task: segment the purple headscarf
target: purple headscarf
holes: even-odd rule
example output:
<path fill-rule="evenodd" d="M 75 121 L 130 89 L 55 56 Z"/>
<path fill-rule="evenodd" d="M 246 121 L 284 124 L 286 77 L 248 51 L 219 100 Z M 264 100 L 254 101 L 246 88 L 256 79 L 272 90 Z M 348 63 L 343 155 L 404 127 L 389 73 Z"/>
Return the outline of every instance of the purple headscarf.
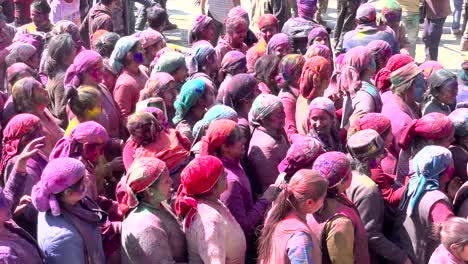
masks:
<path fill-rule="evenodd" d="M 392 55 L 392 49 L 389 43 L 385 41 L 381 40 L 374 40 L 367 44 L 367 48 L 371 49 L 372 53 L 373 53 L 376 60 L 383 59 L 385 59 L 385 63 Z"/>
<path fill-rule="evenodd" d="M 312 45 L 314 40 L 319 36 L 323 37 L 324 38 L 328 38 L 328 33 L 326 29 L 322 27 L 317 27 L 313 29 L 312 29 L 309 34 L 308 37 L 308 44 L 309 46 Z"/>
<path fill-rule="evenodd" d="M 329 189 L 333 188 L 340 184 L 343 180 L 352 170 L 351 166 L 351 162 L 349 158 L 344 153 L 340 152 L 333 151 L 331 152 L 327 152 L 319 156 L 315 161 L 313 165 L 312 169 L 319 172 L 322 177 L 326 178 L 329 182 Z"/>
<path fill-rule="evenodd" d="M 76 152 L 79 144 L 104 144 L 108 142 L 109 138 L 108 134 L 104 127 L 97 123 L 93 121 L 89 121 L 87 122 L 81 123 L 76 126 L 68 137 L 66 136 L 60 139 L 56 144 L 50 155 L 50 160 L 65 157 L 72 157 L 77 154 Z"/>
<path fill-rule="evenodd" d="M 267 54 L 273 54 L 275 48 L 283 44 L 289 44 L 291 47 L 291 43 L 288 35 L 284 33 L 278 33 L 273 36 L 272 37 L 268 43 L 267 52 Z"/>
<path fill-rule="evenodd" d="M 64 191 L 68 188 L 82 179 L 85 175 L 85 165 L 79 160 L 72 158 L 59 158 L 49 162 L 43 171 L 41 176 L 41 180 L 34 185 L 31 193 L 33 205 L 40 212 L 45 212 L 51 210 L 52 215 L 59 216 L 61 212 L 59 204 L 55 195 Z"/>
<path fill-rule="evenodd" d="M 191 30 L 189 32 L 189 43 L 193 43 L 194 39 L 194 35 L 197 35 L 204 31 L 214 20 L 210 17 L 205 15 L 199 15 L 192 24 Z"/>
<path fill-rule="evenodd" d="M 291 176 L 299 170 L 302 169 L 311 167 L 315 159 L 324 152 L 321 146 L 320 142 L 313 138 L 308 136 L 297 135 L 294 139 L 293 143 L 290 147 L 285 157 L 278 166 L 278 170 L 281 172 L 285 172 L 287 175 Z"/>
<path fill-rule="evenodd" d="M 377 15 L 375 7 L 371 4 L 369 3 L 365 3 L 361 5 L 360 5 L 356 13 L 356 19 L 360 21 L 360 22 L 364 24 L 374 22 L 376 21 L 376 17 Z"/>
<path fill-rule="evenodd" d="M 338 81 L 340 89 L 345 92 L 349 92 L 352 96 L 357 90 L 359 90 L 361 85 L 360 74 L 371 65 L 375 63 L 373 55 L 370 49 L 366 47 L 362 46 L 358 46 L 351 49 L 346 53 L 343 61 L 343 65 L 340 76 Z"/>
<path fill-rule="evenodd" d="M 65 87 L 70 86 L 77 87 L 81 85 L 82 79 L 82 74 L 89 70 L 98 63 L 103 61 L 101 55 L 95 51 L 89 50 L 84 50 L 78 54 L 75 58 L 73 62 L 68 68 L 65 75 L 64 81 Z"/>
<path fill-rule="evenodd" d="M 310 20 L 314 19 L 315 14 L 317 10 L 317 0 L 297 0 L 298 16 Z"/>
<path fill-rule="evenodd" d="M 155 30 L 151 29 L 147 29 L 140 32 L 135 33 L 135 38 L 136 36 L 139 40 L 142 48 L 145 49 L 150 46 L 157 44 L 157 43 L 162 42 L 165 44 L 165 41 L 163 35 L 159 32 Z"/>

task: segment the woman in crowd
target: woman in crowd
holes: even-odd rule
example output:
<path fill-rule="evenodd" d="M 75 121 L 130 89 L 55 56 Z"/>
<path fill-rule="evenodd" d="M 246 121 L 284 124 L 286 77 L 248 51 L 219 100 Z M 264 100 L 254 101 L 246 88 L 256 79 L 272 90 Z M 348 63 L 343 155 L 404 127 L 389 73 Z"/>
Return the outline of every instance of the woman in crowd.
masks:
<path fill-rule="evenodd" d="M 377 132 L 371 129 L 367 129 L 358 132 L 349 138 L 347 143 L 347 147 L 353 159 L 352 164 L 353 170 L 351 184 L 346 190 L 347 197 L 355 204 L 365 228 L 365 231 L 368 239 L 370 259 L 373 264 L 383 260 L 399 263 L 403 263 L 407 264 L 412 263 L 410 259 L 403 250 L 384 236 L 383 232 L 384 210 L 384 201 L 381 193 L 378 187 L 371 178 L 371 169 L 375 168 L 385 156 L 384 142 Z"/>
<path fill-rule="evenodd" d="M 278 73 L 278 65 L 281 59 L 271 54 L 269 55 L 265 55 L 259 58 L 255 63 L 254 68 L 254 72 L 253 74 L 257 80 L 258 84 L 258 89 L 263 93 L 277 95 L 279 91 L 277 85 L 276 77 Z"/>
<path fill-rule="evenodd" d="M 361 46 L 350 49 L 351 50 L 347 51 L 343 62 L 343 66 L 339 81 L 340 90 L 344 92 L 345 94 L 343 105 L 343 114 L 341 127 L 348 128 L 349 126 L 349 118 L 354 112 L 361 111 L 364 113 L 380 112 L 382 108 L 382 101 L 379 92 L 376 87 L 372 85 L 370 80 L 374 75 L 376 71 L 376 65 L 373 54 L 369 48 Z"/>
<path fill-rule="evenodd" d="M 411 121 L 402 133 L 398 143 L 402 150 L 400 153 L 397 165 L 397 179 L 400 183 L 404 183 L 404 177 L 413 173 L 412 168 L 413 168 L 412 161 L 413 157 L 423 148 L 428 145 L 436 145 L 448 148 L 454 140 L 454 126 L 451 120 L 443 114 L 437 113 L 432 113 L 424 116 L 422 118 Z"/>
<path fill-rule="evenodd" d="M 166 46 L 166 43 L 163 35 L 157 31 L 150 28 L 137 33 L 135 35 L 139 40 L 142 50 L 144 58 L 144 62 L 142 64 L 147 68 L 146 72 L 149 76 L 149 68 L 150 64 L 153 60 L 153 59 L 160 50 Z"/>
<path fill-rule="evenodd" d="M 40 58 L 39 60 L 40 55 L 37 50 L 33 45 L 19 42 L 15 42 L 5 49 L 9 50 L 8 55 L 4 59 L 5 65 L 5 69 L 13 64 L 18 62 L 22 62 L 26 64 L 35 70 L 39 69 Z"/>
<path fill-rule="evenodd" d="M 215 25 L 213 20 L 211 17 L 204 15 L 199 15 L 192 24 L 192 26 L 189 32 L 188 36 L 188 40 L 189 44 L 193 44 L 199 41 L 203 40 L 207 41 L 211 43 L 216 40 L 214 38 L 215 29 Z"/>
<path fill-rule="evenodd" d="M 343 152 L 328 152 L 319 156 L 313 164 L 312 169 L 319 172 L 321 176 L 328 180 L 328 188 L 323 207 L 318 212 L 307 216 L 307 222 L 320 239 L 320 246 L 322 250 L 322 261 L 326 263 L 370 263 L 368 252 L 368 245 L 366 232 L 355 205 L 346 197 L 345 192 L 350 186 L 353 177 L 351 163 L 350 159 Z"/>
<path fill-rule="evenodd" d="M 280 99 L 275 96 L 267 94 L 261 94 L 255 100 L 252 105 L 249 115 L 249 119 L 250 125 L 253 129 L 248 150 L 247 157 L 249 166 L 249 170 L 253 181 L 261 193 L 265 191 L 270 185 L 274 183 L 279 173 L 277 166 L 285 156 L 289 148 L 289 144 L 286 137 L 284 129 L 284 124 L 285 116 L 283 107 Z"/>
<path fill-rule="evenodd" d="M 100 54 L 103 58 L 110 58 L 110 57 L 115 46 L 119 38 L 120 38 L 118 34 L 114 32 L 110 32 L 108 33 L 103 35 L 94 41 L 94 48 L 91 48 Z"/>
<path fill-rule="evenodd" d="M 270 54 L 274 55 L 280 59 L 286 55 L 291 53 L 292 51 L 292 44 L 290 39 L 289 36 L 284 33 L 278 33 L 274 35 L 271 38 L 268 43 L 267 50 L 266 54 Z"/>
<path fill-rule="evenodd" d="M 468 261 L 468 257 L 466 254 L 466 248 L 468 244 L 465 234 L 468 234 L 468 220 L 465 218 L 454 217 L 443 223 L 440 228 L 436 228 L 436 232 L 440 230 L 440 235 L 441 244 L 436 248 L 429 261 L 429 264 L 440 264 L 444 263 L 451 264 L 463 264 Z"/>
<path fill-rule="evenodd" d="M 265 215 L 267 209 L 276 196 L 277 188 L 275 185 L 271 185 L 255 202 L 252 198 L 253 196 L 251 185 L 249 179 L 240 163 L 240 158 L 243 157 L 245 149 L 244 147 L 246 139 L 242 136 L 241 132 L 236 122 L 226 119 L 222 119 L 212 122 L 201 141 L 200 148 L 200 155 L 212 155 L 217 157 L 222 161 L 227 177 L 227 187 L 226 191 L 222 193 L 220 199 L 223 203 L 230 211 L 242 228 L 247 239 L 248 253 L 254 246 L 255 230 L 262 221 Z"/>
<path fill-rule="evenodd" d="M 223 89 L 226 84 L 234 75 L 247 72 L 246 63 L 246 59 L 245 54 L 239 51 L 229 51 L 222 59 L 218 76 L 218 80 L 220 83 L 219 90 Z"/>
<path fill-rule="evenodd" d="M 105 259 L 100 231 L 100 225 L 105 219 L 105 214 L 94 201 L 85 195 L 86 189 L 85 176 L 86 172 L 85 165 L 78 160 L 71 158 L 59 158 L 49 162 L 44 171 L 39 182 L 33 187 L 32 196 L 33 203 L 39 212 L 38 221 L 38 243 L 44 253 L 46 262 L 89 263 L 105 263 Z"/>
<path fill-rule="evenodd" d="M 227 52 L 236 50 L 241 52 L 244 54 L 247 52 L 248 48 L 244 41 L 244 40 L 247 35 L 248 28 L 248 24 L 246 20 L 241 16 L 233 16 L 227 18 L 224 23 L 226 28 L 226 35 L 220 38 L 217 45 L 215 49 L 218 61 L 222 61 L 224 57 Z"/>
<path fill-rule="evenodd" d="M 406 212 L 406 217 L 402 226 L 407 233 L 401 234 L 410 240 L 401 240 L 403 247 L 412 258 L 413 263 L 427 263 L 432 253 L 438 245 L 438 242 L 430 238 L 430 232 L 426 232 L 431 226 L 441 224 L 453 217 L 452 204 L 446 193 L 445 188 L 453 175 L 453 163 L 452 156 L 449 150 L 444 147 L 429 145 L 420 150 L 413 159 L 413 169 L 415 173 L 412 176 L 399 208 Z"/>
<path fill-rule="evenodd" d="M 206 84 L 202 79 L 194 79 L 185 83 L 182 87 L 179 95 L 174 103 L 175 115 L 172 120 L 178 131 L 192 142 L 193 141 L 192 134 L 192 129 L 196 122 L 202 119 L 207 110 L 214 104 L 215 98 L 214 92 Z"/>
<path fill-rule="evenodd" d="M 415 61 L 411 56 L 402 54 L 395 54 L 389 58 L 384 68 L 380 69 L 376 74 L 374 78 L 375 82 L 375 85 L 378 89 L 381 94 L 382 94 L 390 90 L 392 85 L 390 77 L 390 74 L 408 64 Z M 382 101 L 385 101 L 384 97 Z"/>
<path fill-rule="evenodd" d="M 148 78 L 145 72 L 140 69 L 140 65 L 144 64 L 144 57 L 140 42 L 137 37 L 127 36 L 119 39 L 110 58 L 110 63 L 114 69 L 114 73 L 119 75 L 118 79 L 117 79 L 113 93 L 113 97 L 119 108 L 121 117 L 125 125 L 125 123 L 129 115 L 135 112 L 135 107 L 138 100 L 140 91 L 144 86 Z"/>
<path fill-rule="evenodd" d="M 454 175 L 459 178 L 464 182 L 468 181 L 468 177 L 466 167 L 467 162 L 468 164 L 468 108 L 459 108 L 452 112 L 449 117 L 453 124 L 455 129 L 455 139 L 449 147 L 454 161 L 455 169 Z"/>
<path fill-rule="evenodd" d="M 33 114 L 41 120 L 42 135 L 46 136 L 46 144 L 43 150 L 45 155 L 48 156 L 55 144 L 63 135 L 63 130 L 57 125 L 56 120 L 48 110 L 47 108 L 49 100 L 47 92 L 43 87 L 41 83 L 31 77 L 22 79 L 15 83 L 12 90 L 12 95 L 14 108 L 17 114 L 24 113 L 28 113 Z M 5 120 L 10 120 L 11 116 Z"/>
<path fill-rule="evenodd" d="M 278 96 L 281 100 L 283 104 L 286 117 L 285 118 L 285 126 L 284 128 L 287 134 L 289 140 L 291 141 L 291 136 L 298 133 L 296 122 L 296 105 L 297 99 L 299 95 L 300 79 L 302 71 L 303 66 L 306 60 L 303 56 L 295 54 L 287 55 L 280 61 L 278 68 L 279 77 L 278 79 L 280 91 Z"/>
<path fill-rule="evenodd" d="M 100 115 L 102 111 L 102 103 L 99 91 L 91 86 L 81 86 L 77 89 L 68 89 L 65 94 L 64 98 L 68 103 L 67 105 L 70 109 L 74 116 L 70 121 L 68 126 L 63 136 L 69 136 L 71 132 L 78 124 L 89 121 L 98 121 Z"/>
<path fill-rule="evenodd" d="M 331 51 L 331 48 L 329 36 L 327 30 L 323 27 L 319 27 L 312 29 L 308 35 L 308 47 L 314 44 L 321 44 L 327 46 Z"/>
<path fill-rule="evenodd" d="M 175 115 L 174 103 L 178 95 L 177 84 L 173 77 L 169 74 L 164 72 L 157 72 L 159 73 L 152 74 L 146 83 L 144 88 L 140 92 L 140 97 L 139 102 L 144 101 L 155 97 L 159 97 L 163 99 L 167 117 L 170 121 Z"/>
<path fill-rule="evenodd" d="M 188 70 L 185 62 L 185 58 L 183 54 L 179 52 L 175 51 L 170 51 L 165 53 L 160 57 L 155 65 L 151 74 L 152 76 L 156 72 L 165 72 L 171 75 L 177 83 L 179 87 L 184 83 L 187 77 Z"/>
<path fill-rule="evenodd" d="M 61 125 L 64 129 L 68 124 L 68 118 L 66 115 L 65 106 L 63 102 L 65 90 L 64 85 L 65 73 L 67 69 L 73 62 L 77 51 L 73 40 L 69 34 L 61 34 L 54 37 L 50 40 L 48 47 L 48 52 L 43 71 L 47 75 L 48 81 L 46 87 L 50 100 L 50 104 L 49 108 L 54 115 L 56 117 L 62 121 Z"/>
<path fill-rule="evenodd" d="M 270 210 L 260 237 L 259 248 L 259 263 L 290 263 L 294 264 L 303 263 L 321 263 L 320 247 L 315 236 L 317 235 L 308 227 L 306 219 L 306 215 L 316 213 L 322 206 L 326 195 L 328 183 L 326 179 L 321 177 L 319 173 L 309 169 L 302 169 L 295 173 L 289 182 L 284 184 L 283 189 L 276 200 L 272 209 Z"/>
<path fill-rule="evenodd" d="M 216 51 L 209 43 L 205 41 L 201 41 L 196 45 L 192 49 L 190 55 L 186 58 L 186 62 L 188 70 L 189 79 L 199 79 L 203 80 L 206 86 L 210 89 L 215 95 L 219 87 L 215 81 L 219 68 L 219 62 L 217 59 Z"/>
<path fill-rule="evenodd" d="M 422 100 L 425 85 L 423 76 L 415 63 L 409 61 L 409 63 L 390 74 L 391 78 L 392 90 L 382 94 L 383 104 L 381 113 L 391 121 L 392 133 L 394 137 L 393 144 L 395 154 L 400 152 L 400 147 L 398 143 L 401 137 L 403 131 L 413 120 L 421 117 L 419 108 L 416 102 Z M 392 60 L 393 56 L 388 63 Z"/>
<path fill-rule="evenodd" d="M 437 112 L 442 114 L 449 115 L 452 110 L 457 103 L 456 98 L 458 91 L 458 87 L 457 78 L 454 74 L 449 71 L 444 69 L 441 69 L 434 72 L 428 79 L 428 89 L 430 96 L 429 100 L 422 106 L 422 114 L 425 115 L 429 113 Z"/>
<path fill-rule="evenodd" d="M 247 140 L 247 143 L 250 142 L 251 133 L 250 132 L 250 127 L 248 119 L 248 115 L 251 108 L 254 100 L 260 93 L 256 79 L 250 74 L 239 74 L 230 79 L 226 84 L 219 92 L 217 98 L 217 102 L 232 108 L 237 112 L 238 118 L 238 124 L 244 136 Z"/>
<path fill-rule="evenodd" d="M 248 72 L 253 72 L 255 63 L 258 59 L 266 54 L 268 42 L 270 41 L 271 37 L 279 32 L 279 27 L 278 22 L 275 16 L 271 14 L 265 14 L 261 16 L 258 22 L 258 27 L 260 31 L 260 37 L 259 42 L 252 47 L 248 50 L 246 55 L 247 61 L 247 66 Z"/>
<path fill-rule="evenodd" d="M 309 103 L 315 98 L 323 95 L 325 90 L 329 84 L 332 71 L 332 67 L 328 60 L 323 57 L 317 56 L 307 59 L 304 65 L 300 79 L 300 94 L 298 97 L 296 105 L 296 124 L 299 134 L 305 135 L 308 134 L 307 124 Z"/>
<path fill-rule="evenodd" d="M 389 59 L 392 55 L 392 48 L 389 43 L 383 40 L 373 40 L 367 44 L 367 48 L 369 48 L 373 54 L 376 66 L 376 73 L 380 70 L 385 67 Z"/>
<path fill-rule="evenodd" d="M 183 223 L 187 241 L 188 247 L 189 262 L 198 263 L 244 263 L 246 246 L 246 239 L 241 227 L 225 205 L 219 201 L 221 194 L 227 189 L 227 181 L 222 162 L 217 157 L 207 155 L 197 157 L 189 163 L 181 173 L 181 179 L 182 183 L 178 190 L 175 205 L 177 214 L 185 219 Z"/>
<path fill-rule="evenodd" d="M 128 213 L 122 224 L 122 263 L 150 263 L 156 260 L 162 263 L 186 263 L 187 259 L 187 250 L 185 236 L 179 223 L 166 202 L 171 196 L 172 181 L 169 176 L 169 172 L 164 162 L 155 158 L 140 158 L 134 162 L 130 168 L 126 177 L 124 197 L 120 203 L 120 206 L 123 211 Z"/>
<path fill-rule="evenodd" d="M 313 45 L 309 46 L 305 53 L 305 55 L 306 59 L 310 59 L 312 57 L 317 56 L 321 56 L 325 58 L 329 61 L 333 69 L 333 56 L 332 52 L 326 45 L 320 44 L 311 44 Z"/>

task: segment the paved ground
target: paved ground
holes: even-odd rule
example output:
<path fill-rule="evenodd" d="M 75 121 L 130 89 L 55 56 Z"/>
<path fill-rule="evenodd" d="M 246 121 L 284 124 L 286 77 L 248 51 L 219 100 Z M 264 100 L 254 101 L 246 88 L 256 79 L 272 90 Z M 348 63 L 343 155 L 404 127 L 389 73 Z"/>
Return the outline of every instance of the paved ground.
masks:
<path fill-rule="evenodd" d="M 171 22 L 179 25 L 177 30 L 168 31 L 164 33 L 170 40 L 173 43 L 185 47 L 189 47 L 187 40 L 188 34 L 188 30 L 191 26 L 191 24 L 197 15 L 201 14 L 200 8 L 194 5 L 194 0 L 168 0 L 167 5 Z M 444 36 L 443 34 L 439 50 L 439 60 L 444 66 L 444 67 L 453 71 L 457 71 L 460 69 L 460 65 L 464 57 L 468 56 L 468 52 L 463 52 L 459 51 L 460 36 L 457 38 L 450 34 L 450 27 L 452 18 L 448 17 L 444 27 Z M 324 18 L 329 25 L 334 25 L 336 18 L 336 0 L 330 0 L 327 14 Z M 416 61 L 421 62 L 424 60 L 424 46 L 422 43 L 421 38 L 422 32 L 420 32 L 417 48 Z M 242 5 L 246 10 L 250 11 L 250 0 L 242 0 Z"/>

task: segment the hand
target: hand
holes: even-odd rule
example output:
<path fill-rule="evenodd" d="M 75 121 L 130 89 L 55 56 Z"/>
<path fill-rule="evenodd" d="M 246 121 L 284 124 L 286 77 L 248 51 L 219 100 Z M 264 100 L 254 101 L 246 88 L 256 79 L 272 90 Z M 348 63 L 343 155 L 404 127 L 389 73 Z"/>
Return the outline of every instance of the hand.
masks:
<path fill-rule="evenodd" d="M 271 202 L 272 202 L 276 199 L 278 192 L 278 187 L 274 185 L 270 185 L 265 191 L 261 197 L 263 199 L 265 199 Z"/>
<path fill-rule="evenodd" d="M 17 160 L 15 166 L 16 171 L 23 171 L 23 173 L 26 169 L 26 163 L 29 158 L 36 154 L 39 150 L 45 146 L 45 137 L 41 137 L 35 139 L 30 142 L 26 146 L 23 150 L 19 155 Z"/>
<path fill-rule="evenodd" d="M 108 163 L 108 164 L 112 170 L 113 171 L 123 171 L 125 169 L 122 157 L 117 157 Z"/>
<path fill-rule="evenodd" d="M 366 114 L 367 114 L 367 113 L 360 109 L 361 110 L 354 111 L 350 117 L 349 120 L 349 127 L 352 127 L 354 125 L 355 121 L 361 118 Z"/>
<path fill-rule="evenodd" d="M 32 203 L 32 200 L 30 196 L 26 195 L 22 196 L 18 205 L 15 209 L 14 212 L 14 216 L 16 216 L 22 214 L 27 207 L 28 205 Z"/>

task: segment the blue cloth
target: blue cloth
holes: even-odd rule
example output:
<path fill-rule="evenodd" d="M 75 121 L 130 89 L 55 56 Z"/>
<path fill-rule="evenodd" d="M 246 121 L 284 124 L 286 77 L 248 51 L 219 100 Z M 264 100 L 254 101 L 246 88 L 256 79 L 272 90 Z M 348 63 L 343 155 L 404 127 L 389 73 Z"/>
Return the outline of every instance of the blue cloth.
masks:
<path fill-rule="evenodd" d="M 199 67 L 211 62 L 208 60 L 215 54 L 215 50 L 212 45 L 207 42 L 208 43 L 202 43 L 195 46 L 192 50 L 190 56 L 186 57 L 186 67 L 187 65 L 189 75 L 191 76 L 196 73 L 200 71 Z"/>
<path fill-rule="evenodd" d="M 80 264 L 87 263 L 84 254 L 84 242 L 82 237 L 76 228 L 69 222 L 65 219 L 63 215 L 57 216 L 53 216 L 48 212 L 39 212 L 38 217 L 38 227 L 37 240 L 39 245 L 45 256 L 45 260 L 47 264 Z M 95 234 L 97 241 L 101 240 L 100 230 L 96 227 Z M 101 263 L 105 263 L 103 249 L 100 249 L 103 259 Z"/>
<path fill-rule="evenodd" d="M 387 26 L 377 26 L 374 22 L 369 24 L 362 24 L 357 26 L 355 30 L 350 31 L 345 34 L 343 38 L 343 48 L 345 52 L 352 48 L 359 46 L 367 46 L 367 44 L 374 40 L 382 40 L 388 42 L 392 48 L 392 54 L 398 54 L 400 49 L 399 44 L 396 38 L 395 34 L 391 28 Z"/>
<path fill-rule="evenodd" d="M 293 235 L 289 240 L 287 244 L 287 253 L 291 264 L 314 264 L 313 255 L 312 257 L 313 242 L 310 235 L 305 232 L 301 231 Z"/>
<path fill-rule="evenodd" d="M 132 36 L 126 36 L 121 38 L 117 41 L 117 42 L 113 51 L 110 57 L 109 62 L 114 72 L 114 74 L 120 75 L 123 69 L 123 65 L 122 61 L 127 54 L 135 45 L 139 40 L 136 37 Z"/>
<path fill-rule="evenodd" d="M 194 143 L 200 140 L 202 136 L 204 136 L 206 130 L 211 123 L 216 120 L 223 119 L 227 119 L 232 120 L 237 122 L 238 115 L 236 111 L 230 107 L 221 104 L 219 105 L 215 105 L 208 110 L 203 117 L 203 119 L 199 121 L 194 125 L 193 129 L 192 134 L 194 138 Z"/>
<path fill-rule="evenodd" d="M 181 121 L 182 121 L 187 113 L 199 100 L 203 96 L 205 89 L 205 82 L 201 79 L 194 79 L 188 81 L 183 85 L 179 94 L 175 102 L 174 103 L 174 107 L 176 111 L 175 115 L 173 119 L 173 123 L 177 125 Z"/>
<path fill-rule="evenodd" d="M 400 208 L 403 209 L 408 202 L 407 214 L 411 215 L 417 204 L 425 192 L 439 189 L 439 182 L 440 174 L 445 171 L 452 162 L 452 154 L 447 148 L 439 146 L 426 146 L 416 154 L 413 160 L 413 166 L 414 174 L 412 175 L 405 194 L 400 204 Z"/>

